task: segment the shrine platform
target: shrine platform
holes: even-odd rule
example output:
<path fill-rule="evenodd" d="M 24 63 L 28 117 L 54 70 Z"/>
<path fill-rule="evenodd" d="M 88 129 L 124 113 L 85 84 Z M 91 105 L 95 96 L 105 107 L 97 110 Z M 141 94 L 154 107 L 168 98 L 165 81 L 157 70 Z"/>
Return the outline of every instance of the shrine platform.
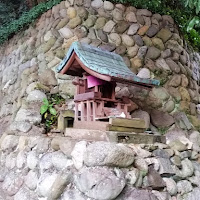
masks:
<path fill-rule="evenodd" d="M 79 140 L 96 141 L 104 141 L 113 142 L 122 143 L 145 144 L 153 144 L 157 142 L 158 143 L 166 143 L 166 139 L 165 136 L 156 135 L 147 133 L 124 132 L 114 131 L 91 130 L 87 129 L 67 128 L 66 128 L 65 131 L 64 135 L 65 137 L 69 137 L 73 139 Z"/>

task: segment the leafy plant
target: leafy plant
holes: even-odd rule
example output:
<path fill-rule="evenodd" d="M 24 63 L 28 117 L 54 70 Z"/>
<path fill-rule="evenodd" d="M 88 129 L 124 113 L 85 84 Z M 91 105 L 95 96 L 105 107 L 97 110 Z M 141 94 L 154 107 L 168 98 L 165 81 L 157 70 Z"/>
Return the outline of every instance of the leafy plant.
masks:
<path fill-rule="evenodd" d="M 49 102 L 45 97 L 43 100 L 43 104 L 40 109 L 40 112 L 42 115 L 46 113 L 46 115 L 48 110 L 52 115 L 56 115 L 57 113 L 55 109 L 53 108 L 53 104 L 49 104 Z"/>
<path fill-rule="evenodd" d="M 60 106 L 65 102 L 63 98 L 58 94 L 51 94 L 47 95 L 47 98 L 43 99 L 43 103 L 40 109 L 40 112 L 42 116 L 42 122 L 45 126 L 45 128 L 47 132 L 56 124 L 58 116 L 58 113 L 55 108 L 57 104 L 59 106 Z"/>

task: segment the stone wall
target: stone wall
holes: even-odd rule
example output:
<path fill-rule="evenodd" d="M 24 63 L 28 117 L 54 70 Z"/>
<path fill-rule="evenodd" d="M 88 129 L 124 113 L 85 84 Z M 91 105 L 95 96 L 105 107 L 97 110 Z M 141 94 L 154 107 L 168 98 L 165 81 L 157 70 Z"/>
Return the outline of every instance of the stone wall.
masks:
<path fill-rule="evenodd" d="M 189 138 L 187 134 L 179 130 L 175 130 L 167 133 L 167 141 L 168 145 L 159 143 L 148 145 L 118 144 L 106 142 L 94 142 L 78 141 L 63 137 L 57 137 L 53 138 L 41 136 L 24 136 L 8 135 L 4 134 L 0 139 L 0 200 L 30 200 L 43 199 L 53 200 L 57 199 L 64 200 L 146 200 L 195 200 L 199 198 L 200 192 L 199 177 L 200 179 L 200 164 L 199 160 L 200 156 L 200 133 L 196 131 L 191 132 Z"/>
<path fill-rule="evenodd" d="M 199 128 L 200 122 L 197 115 L 197 111 L 196 107 L 199 102 L 199 87 L 198 83 L 199 75 L 199 55 L 188 51 L 184 46 L 184 42 L 179 33 L 176 25 L 171 17 L 166 15 L 153 14 L 149 11 L 132 7 L 126 7 L 121 4 L 114 4 L 107 1 L 95 0 L 91 2 L 90 0 L 72 0 L 60 2 L 61 3 L 42 15 L 38 20 L 25 30 L 17 34 L 7 42 L 4 46 L 0 48 L 0 76 L 1 86 L 0 95 L 1 107 L 0 111 L 1 125 L 2 133 L 8 125 L 12 123 L 11 131 L 29 132 L 29 131 L 41 133 L 43 130 L 36 127 L 41 121 L 41 117 L 39 113 L 40 103 L 47 93 L 60 93 L 67 101 L 74 95 L 74 88 L 71 82 L 71 77 L 55 73 L 55 68 L 63 58 L 72 42 L 78 40 L 121 55 L 130 69 L 141 77 L 148 78 L 155 78 L 161 80 L 161 86 L 150 91 L 144 90 L 140 88 L 128 87 L 119 85 L 116 89 L 118 97 L 125 95 L 130 97 L 133 101 L 130 111 L 133 111 L 138 108 L 148 112 L 151 118 L 150 128 L 155 131 L 165 130 L 169 128 L 174 124 L 179 127 L 189 130 L 194 127 Z M 144 116 L 148 115 L 140 110 L 132 114 L 132 116 Z M 161 115 L 166 120 L 160 120 Z"/>

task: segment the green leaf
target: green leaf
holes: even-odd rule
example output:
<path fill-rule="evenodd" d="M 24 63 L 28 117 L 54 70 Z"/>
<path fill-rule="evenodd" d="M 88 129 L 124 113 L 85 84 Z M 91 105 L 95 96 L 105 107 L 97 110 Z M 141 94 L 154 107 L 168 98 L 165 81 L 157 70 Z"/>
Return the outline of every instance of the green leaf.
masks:
<path fill-rule="evenodd" d="M 49 110 L 52 115 L 56 115 L 57 114 L 56 110 L 52 107 L 50 107 Z"/>
<path fill-rule="evenodd" d="M 46 105 L 42 105 L 40 109 L 40 113 L 43 115 L 48 109 L 48 106 Z"/>
<path fill-rule="evenodd" d="M 44 97 L 43 101 L 44 105 L 49 106 L 49 102 L 46 97 L 45 99 Z"/>

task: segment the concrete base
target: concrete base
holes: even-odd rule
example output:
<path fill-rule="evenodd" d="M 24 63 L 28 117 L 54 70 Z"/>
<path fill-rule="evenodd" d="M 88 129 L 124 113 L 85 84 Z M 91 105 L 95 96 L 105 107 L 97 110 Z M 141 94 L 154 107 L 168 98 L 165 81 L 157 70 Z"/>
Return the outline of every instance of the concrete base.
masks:
<path fill-rule="evenodd" d="M 165 136 L 162 136 L 145 133 L 138 133 L 122 132 L 104 131 L 96 130 L 80 129 L 70 128 L 66 128 L 65 132 L 65 136 L 68 137 L 79 140 L 98 141 L 105 141 L 121 143 L 143 144 L 152 144 L 156 142 L 161 143 L 166 143 L 166 139 Z"/>

